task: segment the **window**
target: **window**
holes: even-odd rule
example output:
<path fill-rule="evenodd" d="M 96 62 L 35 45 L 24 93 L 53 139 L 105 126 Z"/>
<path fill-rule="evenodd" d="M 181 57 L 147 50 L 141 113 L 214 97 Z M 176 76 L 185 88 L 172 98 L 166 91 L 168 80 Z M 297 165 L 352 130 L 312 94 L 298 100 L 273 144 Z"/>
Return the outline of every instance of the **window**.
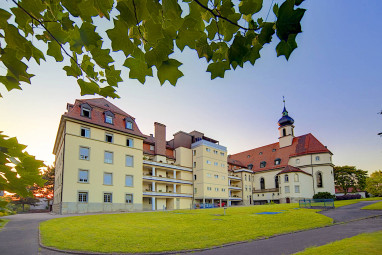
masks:
<path fill-rule="evenodd" d="M 264 168 L 266 166 L 266 162 L 265 161 L 261 161 L 263 162 L 260 162 L 260 168 Z"/>
<path fill-rule="evenodd" d="M 251 187 L 249 187 L 249 191 L 251 191 Z"/>
<path fill-rule="evenodd" d="M 275 181 L 275 188 L 279 188 L 279 179 L 277 175 L 276 175 L 274 179 Z"/>
<path fill-rule="evenodd" d="M 196 156 L 196 150 L 193 150 L 193 156 Z"/>
<path fill-rule="evenodd" d="M 206 151 L 209 152 L 212 150 L 210 148 L 206 148 Z"/>
<path fill-rule="evenodd" d="M 132 204 L 133 202 L 133 194 L 126 194 L 125 196 L 125 200 L 127 204 Z"/>
<path fill-rule="evenodd" d="M 113 143 L 113 135 L 111 134 L 105 134 L 105 141 L 111 143 Z"/>
<path fill-rule="evenodd" d="M 287 183 L 289 182 L 289 176 L 286 174 L 284 177 L 284 182 Z"/>
<path fill-rule="evenodd" d="M 294 176 L 294 180 L 295 182 L 299 182 L 299 175 L 296 173 Z"/>
<path fill-rule="evenodd" d="M 104 193 L 104 202 L 107 203 L 112 203 L 112 193 Z"/>
<path fill-rule="evenodd" d="M 111 164 L 113 163 L 113 152 L 111 152 L 105 151 L 104 154 L 104 163 Z"/>
<path fill-rule="evenodd" d="M 214 150 L 214 154 L 218 154 L 218 151 Z"/>
<path fill-rule="evenodd" d="M 225 180 L 225 176 L 222 176 L 222 180 Z"/>
<path fill-rule="evenodd" d="M 196 162 L 193 162 L 193 167 L 196 168 Z"/>
<path fill-rule="evenodd" d="M 131 175 L 126 175 L 125 178 L 125 186 L 129 187 L 133 187 L 133 176 Z"/>
<path fill-rule="evenodd" d="M 133 142 L 135 140 L 128 138 L 127 138 L 126 142 L 126 146 L 129 147 L 134 147 Z"/>
<path fill-rule="evenodd" d="M 219 188 L 215 188 L 215 191 L 219 191 Z"/>
<path fill-rule="evenodd" d="M 206 161 L 207 164 L 211 164 L 211 161 L 209 160 Z"/>
<path fill-rule="evenodd" d="M 225 167 L 225 163 L 224 165 L 222 162 L 221 167 Z"/>
<path fill-rule="evenodd" d="M 79 179 L 78 181 L 82 183 L 88 183 L 88 170 L 79 170 Z"/>
<path fill-rule="evenodd" d="M 78 202 L 87 203 L 88 201 L 88 192 L 79 192 L 78 195 Z"/>
<path fill-rule="evenodd" d="M 283 132 L 283 136 L 286 136 L 286 129 L 284 127 Z"/>
<path fill-rule="evenodd" d="M 210 178 L 212 176 L 210 175 L 212 174 L 208 173 L 205 175 Z"/>
<path fill-rule="evenodd" d="M 275 158 L 274 164 L 276 165 L 280 165 L 281 161 L 280 157 L 279 159 L 278 157 L 276 160 Z"/>
<path fill-rule="evenodd" d="M 248 164 L 247 167 L 250 171 L 251 170 L 253 169 L 253 164 Z"/>
<path fill-rule="evenodd" d="M 300 163 L 300 159 L 296 159 L 296 164 L 299 164 Z"/>
<path fill-rule="evenodd" d="M 152 151 L 156 150 L 155 149 L 154 145 L 150 145 L 150 150 Z"/>
<path fill-rule="evenodd" d="M 220 177 L 218 175 L 214 175 L 214 178 L 217 179 Z"/>
<path fill-rule="evenodd" d="M 300 186 L 299 185 L 295 185 L 295 193 L 300 193 Z"/>
<path fill-rule="evenodd" d="M 260 187 L 262 190 L 265 189 L 265 180 L 266 179 L 262 178 L 260 180 Z"/>
<path fill-rule="evenodd" d="M 320 161 L 320 156 L 316 156 L 315 159 L 316 161 Z"/>
<path fill-rule="evenodd" d="M 197 188 L 194 188 L 194 193 L 197 193 Z"/>
<path fill-rule="evenodd" d="M 113 117 L 109 115 L 105 115 L 105 123 L 112 124 L 113 124 Z"/>
<path fill-rule="evenodd" d="M 195 176 L 194 174 L 194 180 L 198 179 L 197 178 L 196 174 Z"/>
<path fill-rule="evenodd" d="M 220 155 L 223 156 L 226 154 L 222 152 L 221 153 L 220 151 Z"/>
<path fill-rule="evenodd" d="M 246 184 L 245 186 L 245 190 L 247 191 L 248 190 L 248 186 Z"/>
<path fill-rule="evenodd" d="M 317 182 L 317 186 L 318 188 L 322 188 L 323 186 L 322 178 L 323 180 L 322 175 L 322 173 L 321 172 L 317 172 L 316 176 Z"/>
<path fill-rule="evenodd" d="M 252 156 L 248 155 L 247 154 L 247 158 L 250 158 Z"/>
<path fill-rule="evenodd" d="M 126 120 L 126 129 L 133 129 L 133 123 L 130 121 Z"/>
<path fill-rule="evenodd" d="M 272 152 L 275 152 L 276 150 L 277 149 L 272 149 Z"/>
<path fill-rule="evenodd" d="M 83 137 L 90 138 L 90 130 L 89 128 L 81 127 L 81 136 Z"/>
<path fill-rule="evenodd" d="M 214 162 L 214 165 L 217 166 L 218 166 L 218 162 Z"/>
<path fill-rule="evenodd" d="M 290 189 L 289 186 L 285 186 L 285 193 L 290 193 Z"/>
<path fill-rule="evenodd" d="M 125 165 L 128 167 L 133 167 L 133 156 L 127 155 L 126 154 Z"/>
<path fill-rule="evenodd" d="M 262 155 L 263 153 L 264 152 L 259 152 L 259 155 Z"/>
<path fill-rule="evenodd" d="M 221 191 L 224 192 L 227 190 L 224 188 L 222 188 Z"/>
<path fill-rule="evenodd" d="M 87 147 L 80 147 L 80 159 L 85 160 L 89 160 L 89 150 L 91 150 Z"/>
<path fill-rule="evenodd" d="M 112 185 L 112 173 L 104 173 L 104 179 L 103 184 L 106 185 Z"/>
<path fill-rule="evenodd" d="M 91 118 L 91 107 L 87 104 L 82 104 L 81 107 L 81 116 L 88 118 Z"/>
<path fill-rule="evenodd" d="M 211 191 L 211 187 L 207 187 L 207 190 L 210 191 Z"/>

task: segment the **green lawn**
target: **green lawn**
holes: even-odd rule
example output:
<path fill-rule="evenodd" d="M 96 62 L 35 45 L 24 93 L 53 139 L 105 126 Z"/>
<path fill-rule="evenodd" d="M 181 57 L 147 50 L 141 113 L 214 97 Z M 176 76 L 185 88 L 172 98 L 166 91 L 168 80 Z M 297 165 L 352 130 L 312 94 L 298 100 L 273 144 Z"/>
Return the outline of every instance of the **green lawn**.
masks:
<path fill-rule="evenodd" d="M 371 204 L 362 208 L 362 209 L 373 210 L 382 210 L 382 201 L 380 202 L 376 202 L 378 203 Z"/>
<path fill-rule="evenodd" d="M 41 223 L 40 227 L 43 244 L 67 250 L 76 250 L 102 252 L 154 252 L 174 250 L 180 250 L 210 247 L 227 243 L 254 239 L 262 237 L 267 237 L 277 234 L 318 227 L 331 224 L 333 220 L 315 212 L 319 210 L 305 209 L 295 209 L 299 204 L 282 204 L 278 205 L 252 206 L 248 207 L 232 207 L 227 209 L 227 215 L 223 216 L 223 208 L 196 210 L 184 210 L 169 212 L 155 212 L 99 215 L 91 215 L 76 217 L 58 218 Z M 275 215 L 258 215 L 257 212 L 283 212 Z"/>
<path fill-rule="evenodd" d="M 325 245 L 318 247 L 312 247 L 305 250 L 295 254 L 302 255 L 315 255 L 313 254 L 322 255 L 322 254 L 329 255 L 374 255 L 381 254 L 382 248 L 382 231 L 378 231 L 378 232 L 363 234 L 348 238 Z"/>
<path fill-rule="evenodd" d="M 6 225 L 9 220 L 7 219 L 0 219 L 0 229 L 1 229 Z"/>
<path fill-rule="evenodd" d="M 366 198 L 350 200 L 343 200 L 335 201 L 334 204 L 336 208 L 339 207 L 353 204 L 357 203 L 361 201 L 367 201 L 382 200 L 382 197 L 373 197 L 369 198 Z"/>

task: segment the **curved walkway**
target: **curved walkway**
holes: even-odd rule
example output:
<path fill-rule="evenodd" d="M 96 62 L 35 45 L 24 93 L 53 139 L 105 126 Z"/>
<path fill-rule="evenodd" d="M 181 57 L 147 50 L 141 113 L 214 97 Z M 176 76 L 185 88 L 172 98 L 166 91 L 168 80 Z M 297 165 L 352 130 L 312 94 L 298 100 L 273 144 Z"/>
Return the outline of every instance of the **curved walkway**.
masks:
<path fill-rule="evenodd" d="M 341 207 L 337 209 L 321 212 L 323 214 L 334 219 L 334 222 L 346 222 L 343 224 L 338 224 L 326 227 L 287 234 L 281 235 L 274 237 L 240 244 L 230 245 L 224 247 L 208 250 L 196 252 L 192 252 L 192 254 L 210 255 L 214 254 L 219 255 L 244 254 L 260 254 L 265 255 L 288 254 L 292 254 L 314 245 L 319 246 L 338 240 L 354 236 L 361 233 L 372 232 L 382 230 L 382 211 L 372 210 L 360 210 L 360 208 L 378 201 L 364 201 L 352 205 Z M 71 216 L 75 215 L 53 215 L 46 213 L 37 213 L 35 214 L 22 214 L 4 217 L 10 219 L 8 223 L 0 232 L 0 248 L 1 254 L 12 255 L 19 255 L 26 254 L 31 255 L 35 254 L 46 255 L 57 255 L 66 253 L 53 251 L 39 247 L 38 234 L 38 226 L 40 222 L 54 218 Z M 370 218 L 362 219 L 366 217 Z"/>

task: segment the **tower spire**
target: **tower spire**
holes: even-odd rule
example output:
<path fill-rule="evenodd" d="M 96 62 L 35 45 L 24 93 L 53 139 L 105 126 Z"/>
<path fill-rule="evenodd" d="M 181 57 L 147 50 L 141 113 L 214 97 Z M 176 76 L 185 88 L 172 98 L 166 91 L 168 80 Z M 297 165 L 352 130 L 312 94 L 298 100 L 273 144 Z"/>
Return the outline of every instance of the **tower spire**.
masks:
<path fill-rule="evenodd" d="M 283 100 L 284 108 L 283 109 L 282 116 L 288 116 L 288 111 L 286 109 L 285 102 L 285 98 L 283 95 Z"/>

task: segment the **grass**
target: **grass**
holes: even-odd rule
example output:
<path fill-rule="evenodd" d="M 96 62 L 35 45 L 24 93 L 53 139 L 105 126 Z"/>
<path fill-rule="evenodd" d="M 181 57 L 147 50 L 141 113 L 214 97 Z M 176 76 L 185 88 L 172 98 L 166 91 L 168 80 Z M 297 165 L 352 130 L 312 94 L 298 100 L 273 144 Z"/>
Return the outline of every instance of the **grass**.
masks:
<path fill-rule="evenodd" d="M 92 215 L 54 219 L 41 223 L 40 228 L 43 244 L 66 250 L 75 250 L 101 252 L 154 252 L 203 248 L 234 242 L 272 236 L 272 235 L 328 225 L 332 223 L 332 219 L 315 212 L 319 210 L 305 209 L 295 209 L 299 204 L 283 204 L 279 205 L 271 205 L 244 207 L 228 207 L 226 217 L 222 208 L 198 210 L 181 210 L 170 212 L 158 212 Z M 283 213 L 272 215 L 259 215 L 254 213 L 265 212 L 279 212 Z"/>
<path fill-rule="evenodd" d="M 371 204 L 360 209 L 373 210 L 382 210 L 382 201 L 380 202 L 376 202 L 378 203 Z"/>
<path fill-rule="evenodd" d="M 382 197 L 372 197 L 368 198 L 357 199 L 349 200 L 344 200 L 334 201 L 334 204 L 336 208 L 339 207 L 353 204 L 357 203 L 361 201 L 367 201 L 382 200 Z"/>
<path fill-rule="evenodd" d="M 322 255 L 320 254 L 331 255 L 352 255 L 350 254 L 359 255 L 366 255 L 381 254 L 382 248 L 382 231 L 376 232 L 363 234 L 348 238 L 325 245 L 318 247 L 311 247 L 301 252 L 295 254 L 302 255 L 311 255 L 315 254 Z"/>
<path fill-rule="evenodd" d="M 9 220 L 7 219 L 0 219 L 0 229 L 1 229 L 6 225 Z"/>

